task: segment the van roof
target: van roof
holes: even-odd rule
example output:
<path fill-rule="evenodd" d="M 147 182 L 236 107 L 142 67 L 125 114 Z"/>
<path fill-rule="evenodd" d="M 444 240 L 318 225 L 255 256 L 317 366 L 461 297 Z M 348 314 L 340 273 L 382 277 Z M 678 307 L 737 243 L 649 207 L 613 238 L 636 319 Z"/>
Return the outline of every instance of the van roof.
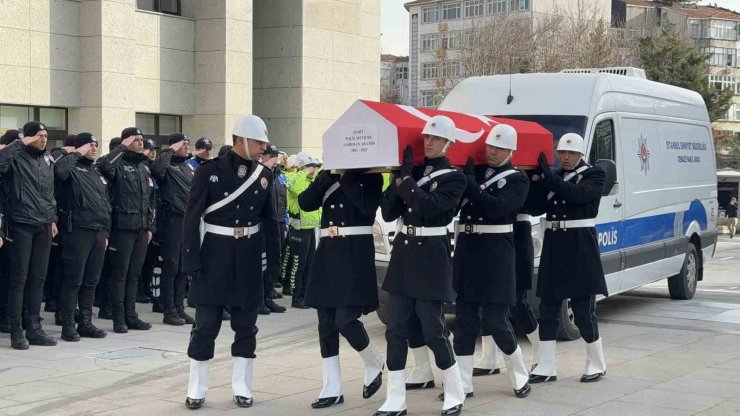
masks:
<path fill-rule="evenodd" d="M 613 111 L 642 113 L 684 118 L 704 122 L 710 121 L 702 96 L 693 91 L 644 79 L 605 73 L 534 73 L 530 74 L 499 75 L 467 78 L 454 87 L 439 106 L 440 110 L 454 111 L 485 115 L 581 115 L 588 116 Z M 507 105 L 510 85 L 513 101 Z"/>

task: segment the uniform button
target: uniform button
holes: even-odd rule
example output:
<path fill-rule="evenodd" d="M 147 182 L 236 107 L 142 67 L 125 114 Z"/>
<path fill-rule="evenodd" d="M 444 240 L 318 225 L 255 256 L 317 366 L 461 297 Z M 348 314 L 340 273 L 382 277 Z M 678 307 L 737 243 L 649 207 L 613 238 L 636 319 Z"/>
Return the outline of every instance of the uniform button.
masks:
<path fill-rule="evenodd" d="M 421 246 L 422 244 L 421 240 L 419 243 L 418 241 L 418 245 Z"/>
<path fill-rule="evenodd" d="M 333 226 L 333 222 L 331 221 L 329 221 L 329 225 L 332 226 Z"/>
<path fill-rule="evenodd" d="M 409 241 L 408 243 L 408 240 L 404 240 L 405 245 L 408 245 Z"/>
<path fill-rule="evenodd" d="M 254 210 L 254 207 L 252 206 L 250 206 L 250 210 Z"/>
<path fill-rule="evenodd" d="M 471 216 L 467 216 L 467 218 L 469 221 L 472 217 Z"/>
<path fill-rule="evenodd" d="M 567 215 L 563 214 L 562 216 L 563 218 L 567 218 Z"/>
<path fill-rule="evenodd" d="M 240 205 L 236 205 L 236 209 L 239 209 L 240 207 Z"/>
<path fill-rule="evenodd" d="M 255 189 L 254 194 L 258 194 L 258 190 L 256 190 Z"/>
<path fill-rule="evenodd" d="M 559 203 L 556 201 L 553 202 L 555 206 L 556 205 Z"/>
<path fill-rule="evenodd" d="M 484 220 L 480 217 L 479 216 L 478 221 L 482 221 Z"/>
<path fill-rule="evenodd" d="M 343 204 L 340 203 L 339 207 L 340 205 L 340 208 L 343 208 Z"/>
<path fill-rule="evenodd" d="M 363 185 L 361 182 L 360 187 L 364 187 L 364 183 Z"/>
<path fill-rule="evenodd" d="M 408 208 L 408 212 L 412 212 L 412 208 Z"/>
<path fill-rule="evenodd" d="M 235 220 L 235 224 L 239 225 L 237 224 L 239 224 L 239 220 Z"/>
<path fill-rule="evenodd" d="M 563 199 L 562 204 L 566 204 L 566 201 L 564 200 Z"/>
<path fill-rule="evenodd" d="M 224 192 L 224 196 L 228 196 L 230 194 L 228 192 Z"/>
<path fill-rule="evenodd" d="M 331 206 L 330 204 L 330 208 L 333 209 L 335 208 L 335 205 L 332 204 Z"/>
<path fill-rule="evenodd" d="M 345 222 L 341 222 L 341 225 L 344 226 L 345 224 Z"/>
<path fill-rule="evenodd" d="M 410 191 L 413 193 L 416 191 L 413 189 Z"/>
<path fill-rule="evenodd" d="M 252 224 L 252 222 L 248 222 L 248 225 L 251 226 Z"/>
<path fill-rule="evenodd" d="M 471 201 L 470 204 L 472 207 L 474 205 Z"/>

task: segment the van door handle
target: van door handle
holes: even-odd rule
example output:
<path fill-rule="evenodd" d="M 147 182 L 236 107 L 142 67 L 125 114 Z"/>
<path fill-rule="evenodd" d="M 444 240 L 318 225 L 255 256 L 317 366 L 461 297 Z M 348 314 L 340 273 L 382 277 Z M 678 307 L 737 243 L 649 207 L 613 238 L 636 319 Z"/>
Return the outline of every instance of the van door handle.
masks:
<path fill-rule="evenodd" d="M 616 199 L 613 205 L 614 208 L 618 208 L 622 206 L 622 203 L 617 200 Z"/>

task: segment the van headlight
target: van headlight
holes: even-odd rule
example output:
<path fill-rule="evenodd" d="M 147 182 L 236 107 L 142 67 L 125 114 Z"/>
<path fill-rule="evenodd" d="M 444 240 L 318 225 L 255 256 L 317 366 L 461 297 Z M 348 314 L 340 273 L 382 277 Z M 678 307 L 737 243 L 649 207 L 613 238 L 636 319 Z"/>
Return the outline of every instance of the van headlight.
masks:
<path fill-rule="evenodd" d="M 386 255 L 384 254 L 389 254 L 385 243 L 385 239 L 383 234 L 382 229 L 378 221 L 375 221 L 373 225 L 373 238 L 375 250 L 376 253 Z"/>

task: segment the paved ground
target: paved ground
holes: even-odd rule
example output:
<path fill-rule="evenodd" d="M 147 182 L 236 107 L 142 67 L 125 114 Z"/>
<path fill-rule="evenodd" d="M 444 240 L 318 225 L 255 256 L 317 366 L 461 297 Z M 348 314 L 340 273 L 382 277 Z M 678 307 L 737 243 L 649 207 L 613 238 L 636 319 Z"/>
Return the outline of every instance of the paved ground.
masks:
<path fill-rule="evenodd" d="M 537 385 L 528 399 L 515 399 L 504 375 L 475 378 L 475 397 L 466 401 L 464 415 L 674 415 L 740 415 L 740 274 L 740 240 L 723 239 L 693 301 L 670 301 L 664 284 L 657 284 L 603 301 L 598 307 L 609 375 L 601 382 L 588 385 L 577 382 L 585 362 L 583 341 L 558 343 L 558 381 L 545 386 Z M 111 333 L 105 340 L 84 340 L 75 344 L 61 341 L 57 347 L 34 347 L 26 351 L 12 351 L 7 334 L 0 334 L 0 415 L 82 415 L 191 414 L 184 406 L 188 370 L 187 345 L 189 329 L 155 324 L 153 330 L 119 335 Z M 321 367 L 314 311 L 289 310 L 286 314 L 261 317 L 254 387 L 255 405 L 252 409 L 236 409 L 231 400 L 230 330 L 226 324 L 211 369 L 211 389 L 201 415 L 277 415 L 310 414 L 371 415 L 384 399 L 385 387 L 369 401 L 361 398 L 363 369 L 360 357 L 342 342 L 342 363 L 346 403 L 326 410 L 313 410 L 308 407 L 321 388 Z M 413 415 L 438 415 L 442 404 L 435 399 L 441 389 L 409 393 L 408 408 Z M 373 314 L 364 320 L 373 339 L 384 350 L 384 327 Z M 153 322 L 162 316 L 143 312 L 143 318 Z M 60 328 L 47 324 L 49 333 L 58 336 Z M 529 343 L 522 339 L 525 358 L 529 359 Z M 111 330 L 111 321 L 98 321 L 104 329 Z M 44 315 L 48 324 L 54 320 L 48 313 Z"/>

